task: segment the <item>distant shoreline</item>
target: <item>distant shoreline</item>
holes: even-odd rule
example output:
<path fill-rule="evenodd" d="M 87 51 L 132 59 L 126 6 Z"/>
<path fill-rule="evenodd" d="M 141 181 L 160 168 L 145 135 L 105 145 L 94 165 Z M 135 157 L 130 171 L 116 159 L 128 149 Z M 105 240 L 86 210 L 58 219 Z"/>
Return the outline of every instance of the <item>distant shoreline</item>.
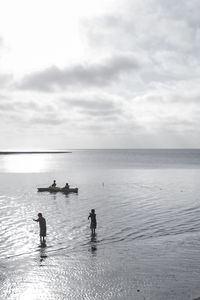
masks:
<path fill-rule="evenodd" d="M 0 155 L 5 155 L 20 154 L 58 154 L 69 153 L 73 153 L 69 151 L 0 151 Z"/>

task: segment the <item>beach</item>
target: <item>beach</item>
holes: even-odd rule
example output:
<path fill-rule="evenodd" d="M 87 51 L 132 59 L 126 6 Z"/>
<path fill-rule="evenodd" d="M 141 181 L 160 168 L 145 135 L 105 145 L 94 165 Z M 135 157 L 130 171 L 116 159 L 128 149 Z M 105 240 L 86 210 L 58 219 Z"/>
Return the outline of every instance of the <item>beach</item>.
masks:
<path fill-rule="evenodd" d="M 0 299 L 88 299 L 118 299 L 179 300 L 197 299 L 200 295 L 199 279 L 200 273 L 199 258 L 200 236 L 200 203 L 199 199 L 200 189 L 199 183 L 200 171 L 200 150 L 164 150 L 69 150 L 73 153 L 18 154 L 0 155 L 0 178 L 1 182 L 0 201 L 1 242 L 0 247 L 1 270 L 0 277 Z M 80 188 L 78 194 L 38 193 L 36 188 L 49 186 L 55 178 L 58 186 L 64 186 L 67 181 L 71 186 Z M 47 221 L 46 247 L 40 245 L 38 224 L 32 221 L 40 211 Z M 88 215 L 93 207 L 97 212 L 97 230 L 95 236 L 91 236 Z"/>

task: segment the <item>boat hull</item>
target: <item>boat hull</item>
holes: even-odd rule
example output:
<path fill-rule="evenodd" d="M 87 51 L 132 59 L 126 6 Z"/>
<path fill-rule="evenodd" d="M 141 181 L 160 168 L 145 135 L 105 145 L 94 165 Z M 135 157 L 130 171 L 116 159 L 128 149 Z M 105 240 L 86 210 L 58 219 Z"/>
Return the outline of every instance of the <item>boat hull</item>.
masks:
<path fill-rule="evenodd" d="M 78 188 L 66 188 L 52 187 L 49 187 L 45 188 L 38 188 L 38 192 L 49 192 L 54 193 L 61 192 L 66 194 L 71 193 L 78 193 Z"/>

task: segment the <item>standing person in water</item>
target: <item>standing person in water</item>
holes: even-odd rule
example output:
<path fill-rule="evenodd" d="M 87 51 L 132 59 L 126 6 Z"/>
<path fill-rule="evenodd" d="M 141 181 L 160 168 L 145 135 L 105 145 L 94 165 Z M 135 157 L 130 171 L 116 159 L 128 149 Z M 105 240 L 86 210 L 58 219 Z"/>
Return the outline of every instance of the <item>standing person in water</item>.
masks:
<path fill-rule="evenodd" d="M 40 241 L 41 243 L 45 243 L 46 231 L 46 221 L 44 217 L 43 218 L 42 213 L 38 213 L 38 219 L 33 219 L 33 221 L 38 222 L 39 222 L 40 232 Z"/>
<path fill-rule="evenodd" d="M 56 187 L 56 180 L 54 180 L 52 186 L 52 187 Z"/>
<path fill-rule="evenodd" d="M 91 221 L 91 222 L 90 226 L 92 234 L 93 236 L 95 234 L 95 230 L 97 225 L 96 218 L 95 209 L 91 209 L 91 211 L 88 217 L 88 221 L 90 217 Z"/>

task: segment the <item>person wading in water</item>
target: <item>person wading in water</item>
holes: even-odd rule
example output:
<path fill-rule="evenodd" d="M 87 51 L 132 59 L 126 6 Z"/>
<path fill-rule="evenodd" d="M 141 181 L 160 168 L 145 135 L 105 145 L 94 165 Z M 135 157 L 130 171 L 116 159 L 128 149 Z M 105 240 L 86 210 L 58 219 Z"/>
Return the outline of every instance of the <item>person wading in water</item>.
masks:
<path fill-rule="evenodd" d="M 95 233 L 95 232 L 97 225 L 96 218 L 95 209 L 91 209 L 91 213 L 89 214 L 88 219 L 89 221 L 89 217 L 91 219 L 91 223 L 90 226 L 92 234 L 93 236 Z"/>
<path fill-rule="evenodd" d="M 32 221 L 39 222 L 40 232 L 40 241 L 41 243 L 45 243 L 46 231 L 46 221 L 44 217 L 43 218 L 42 213 L 38 213 L 38 219 L 32 219 L 34 220 Z"/>

